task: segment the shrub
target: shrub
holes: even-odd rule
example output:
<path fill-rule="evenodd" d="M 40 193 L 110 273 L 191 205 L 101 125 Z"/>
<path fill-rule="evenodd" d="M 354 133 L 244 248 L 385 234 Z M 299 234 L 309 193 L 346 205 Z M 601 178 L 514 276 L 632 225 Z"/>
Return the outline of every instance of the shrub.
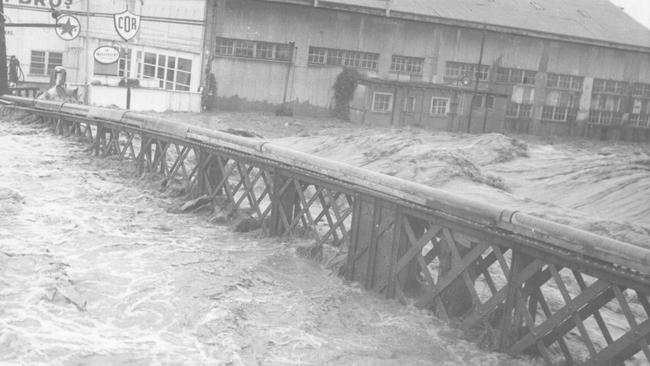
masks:
<path fill-rule="evenodd" d="M 334 102 L 333 115 L 336 117 L 346 121 L 351 120 L 349 115 L 350 111 L 349 105 L 352 99 L 359 80 L 361 76 L 356 70 L 345 68 L 338 76 L 333 86 L 334 92 Z"/>

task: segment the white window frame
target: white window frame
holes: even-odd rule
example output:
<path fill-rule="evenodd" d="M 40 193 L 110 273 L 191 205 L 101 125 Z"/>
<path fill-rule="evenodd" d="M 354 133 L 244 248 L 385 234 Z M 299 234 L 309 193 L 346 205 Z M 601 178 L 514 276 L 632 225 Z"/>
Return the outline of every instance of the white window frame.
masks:
<path fill-rule="evenodd" d="M 160 52 L 156 50 L 137 51 L 136 62 L 138 66 L 137 73 L 138 78 L 147 79 L 153 79 L 158 80 L 160 89 L 174 90 L 179 91 L 192 91 L 192 68 L 194 61 L 192 58 Z M 146 67 L 153 68 L 154 72 L 153 76 L 146 75 L 144 71 Z M 182 69 L 180 66 L 181 60 L 185 63 L 189 62 L 189 70 Z M 146 58 L 151 55 L 155 55 L 155 63 L 147 63 Z M 189 83 L 184 83 L 180 76 L 189 77 Z M 173 60 L 170 65 L 170 59 Z"/>
<path fill-rule="evenodd" d="M 424 58 L 420 58 L 407 56 L 397 55 L 392 55 L 392 59 L 390 69 L 390 73 L 404 73 L 414 75 L 422 75 L 424 67 Z"/>
<path fill-rule="evenodd" d="M 48 76 L 53 69 L 57 66 L 62 66 L 63 62 L 63 58 L 64 52 L 55 51 L 39 50 L 30 50 L 30 64 L 29 75 L 40 76 Z M 43 52 L 43 58 L 42 67 L 44 71 L 43 73 L 38 73 L 33 71 L 34 66 L 32 65 L 36 64 L 33 59 L 34 52 Z M 61 54 L 61 65 L 53 65 L 51 61 L 51 54 Z M 39 61 L 37 64 L 41 64 Z"/>
<path fill-rule="evenodd" d="M 378 66 L 379 54 L 360 51 L 357 51 L 309 46 L 308 65 L 313 66 L 340 66 L 372 70 L 377 70 Z"/>
<path fill-rule="evenodd" d="M 417 97 L 415 96 L 407 96 L 404 100 L 404 111 L 408 113 L 412 113 L 415 112 L 416 106 Z"/>
<path fill-rule="evenodd" d="M 434 97 L 431 98 L 429 114 L 435 116 L 444 116 L 448 115 L 450 107 L 450 98 L 432 96 Z M 445 109 L 444 113 L 437 113 L 438 109 L 439 111 L 439 107 L 437 104 L 436 107 L 436 113 L 434 113 L 434 100 L 435 102 L 439 101 L 443 101 L 444 100 L 445 102 Z"/>
<path fill-rule="evenodd" d="M 372 106 L 371 111 L 377 113 L 391 113 L 393 108 L 393 100 L 394 96 L 393 93 L 379 92 L 374 92 L 373 95 Z M 389 98 L 388 102 L 387 109 L 378 110 L 377 107 L 377 97 L 379 96 L 388 96 Z"/>

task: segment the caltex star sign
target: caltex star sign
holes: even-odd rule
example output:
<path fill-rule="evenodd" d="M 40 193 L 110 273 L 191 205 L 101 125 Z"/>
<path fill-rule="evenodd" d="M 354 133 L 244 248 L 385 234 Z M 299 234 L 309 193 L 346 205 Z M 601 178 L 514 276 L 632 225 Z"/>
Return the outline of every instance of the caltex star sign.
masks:
<path fill-rule="evenodd" d="M 57 27 L 55 29 L 57 35 L 62 39 L 68 41 L 73 40 L 79 36 L 81 28 L 79 20 L 75 17 L 70 15 L 63 15 L 57 18 L 56 23 Z"/>

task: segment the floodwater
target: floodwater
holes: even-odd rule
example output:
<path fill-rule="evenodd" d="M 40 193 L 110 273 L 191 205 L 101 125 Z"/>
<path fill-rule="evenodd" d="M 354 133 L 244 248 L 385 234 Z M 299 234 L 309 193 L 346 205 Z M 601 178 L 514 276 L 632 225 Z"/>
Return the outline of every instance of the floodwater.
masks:
<path fill-rule="evenodd" d="M 531 136 L 522 136 L 522 140 L 500 134 L 469 135 L 433 131 L 347 128 L 332 128 L 309 132 L 301 136 L 284 137 L 275 142 L 299 150 L 435 187 L 440 187 L 466 197 L 505 208 L 521 211 L 608 237 L 647 247 L 650 237 L 650 144 L 643 143 L 606 142 L 574 139 L 537 141 Z"/>
<path fill-rule="evenodd" d="M 257 233 L 235 234 L 226 226 L 212 225 L 202 216 L 168 213 L 173 200 L 158 192 L 153 182 L 133 178 L 133 172 L 116 161 L 91 157 L 80 143 L 52 135 L 39 126 L 0 121 L 0 365 L 402 365 L 529 365 L 529 360 L 513 360 L 502 355 L 483 352 L 423 311 L 376 297 L 330 274 L 315 262 L 294 255 L 294 242 L 265 238 Z"/>

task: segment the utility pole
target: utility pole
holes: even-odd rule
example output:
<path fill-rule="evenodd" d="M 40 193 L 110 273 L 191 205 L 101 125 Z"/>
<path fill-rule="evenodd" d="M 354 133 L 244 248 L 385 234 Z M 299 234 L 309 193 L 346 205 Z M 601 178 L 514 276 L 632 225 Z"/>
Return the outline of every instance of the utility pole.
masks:
<path fill-rule="evenodd" d="M 478 63 L 476 67 L 475 73 L 474 78 L 475 76 L 475 83 L 473 92 L 471 100 L 467 126 L 467 133 L 470 133 L 474 106 L 474 101 L 477 99 L 479 86 L 479 80 L 480 70 L 482 65 L 484 49 L 486 34 L 486 29 L 484 26 L 481 40 L 480 53 Z"/>
<path fill-rule="evenodd" d="M 0 15 L 2 18 L 0 21 L 0 95 L 4 95 L 9 93 L 8 78 L 7 62 L 6 45 L 5 22 L 6 18 L 4 14 L 4 1 L 0 1 Z"/>

